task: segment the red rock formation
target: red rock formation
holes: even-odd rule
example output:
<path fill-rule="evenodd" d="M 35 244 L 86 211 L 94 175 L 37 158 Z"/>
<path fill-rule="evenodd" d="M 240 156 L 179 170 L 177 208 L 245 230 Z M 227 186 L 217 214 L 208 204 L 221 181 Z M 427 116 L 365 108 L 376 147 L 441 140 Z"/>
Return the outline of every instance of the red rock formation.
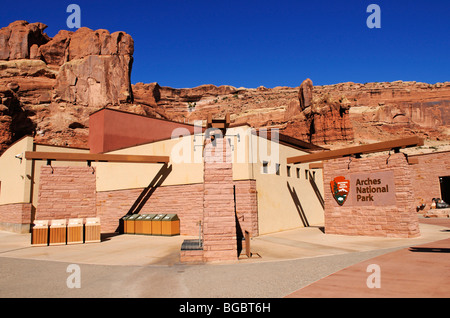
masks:
<path fill-rule="evenodd" d="M 144 115 L 184 122 L 206 119 L 209 114 L 222 119 L 226 112 L 231 114 L 231 120 L 237 124 L 247 123 L 255 127 L 275 127 L 294 137 L 322 145 L 332 145 L 339 142 L 370 142 L 415 134 L 429 139 L 450 141 L 450 82 L 430 84 L 411 82 L 373 83 L 362 84 L 344 83 L 334 85 L 314 86 L 311 80 L 307 79 L 298 87 L 283 87 L 250 89 L 227 86 L 202 85 L 198 87 L 179 89 L 161 86 L 156 83 L 130 85 L 130 74 L 133 61 L 134 42 L 130 35 L 123 32 L 113 32 L 81 28 L 74 32 L 62 30 L 53 39 L 44 34 L 45 24 L 16 21 L 0 30 L 0 151 L 25 134 L 35 134 L 36 141 L 45 142 L 57 145 L 87 146 L 89 113 L 103 107 L 111 107 Z"/>
<path fill-rule="evenodd" d="M 16 82 L 11 82 L 5 86 L 0 86 L 0 97 L 1 101 L 0 108 L 0 153 L 7 149 L 10 144 L 19 137 L 30 134 L 34 131 L 35 125 L 29 118 L 29 112 L 23 108 L 19 100 L 17 93 L 19 86 Z"/>
<path fill-rule="evenodd" d="M 43 31 L 47 26 L 41 23 L 29 23 L 25 21 L 16 21 L 5 27 L 0 30 L 0 60 L 12 60 L 21 59 L 36 58 L 37 56 L 36 46 L 39 46 L 49 41 L 50 39 Z M 32 56 L 30 56 L 30 51 L 33 45 Z"/>
<path fill-rule="evenodd" d="M 70 42 L 70 38 L 73 33 L 72 31 L 60 30 L 50 41 L 43 45 L 39 47 L 41 54 L 42 58 L 47 64 L 60 66 L 69 60 L 68 53 L 68 47 Z"/>
<path fill-rule="evenodd" d="M 450 82 L 432 84 L 396 81 L 389 83 L 369 83 L 365 84 L 347 83 L 318 87 L 315 93 L 328 96 L 330 99 L 344 103 L 349 106 L 349 118 L 355 133 L 355 138 L 366 142 L 370 141 L 385 140 L 414 134 L 426 138 L 445 140 L 450 140 L 450 107 Z"/>
<path fill-rule="evenodd" d="M 17 21 L 0 30 L 0 87 L 4 87 L 12 82 L 17 83 L 20 88 L 16 93 L 16 97 L 22 108 L 29 125 L 29 129 L 16 129 L 11 131 L 15 126 L 8 123 L 4 116 L 7 101 L 2 101 L 2 121 L 0 125 L 0 133 L 3 137 L 2 144 L 9 144 L 27 133 L 36 134 L 35 140 L 60 145 L 87 146 L 87 141 L 89 113 L 106 106 L 112 106 L 126 109 L 131 108 L 138 113 L 146 113 L 143 109 L 132 104 L 133 98 L 131 87 L 130 76 L 133 58 L 134 43 L 132 37 L 123 32 L 110 33 L 106 30 L 93 31 L 87 28 L 81 28 L 74 32 L 62 30 L 52 39 L 42 32 L 47 26 L 41 23 L 29 23 L 25 21 Z M 2 95 L 9 94 L 7 90 L 2 89 Z"/>
<path fill-rule="evenodd" d="M 308 78 L 300 85 L 299 92 L 300 109 L 303 110 L 308 107 L 311 106 L 312 102 L 313 89 L 313 85 L 312 81 Z"/>

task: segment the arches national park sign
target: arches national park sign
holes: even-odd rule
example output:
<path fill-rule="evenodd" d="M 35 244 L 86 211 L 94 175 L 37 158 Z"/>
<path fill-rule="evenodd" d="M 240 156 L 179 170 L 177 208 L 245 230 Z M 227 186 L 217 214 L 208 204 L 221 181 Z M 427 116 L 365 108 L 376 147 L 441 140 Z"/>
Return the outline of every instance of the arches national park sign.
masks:
<path fill-rule="evenodd" d="M 384 171 L 382 172 L 350 174 L 347 176 L 336 176 L 330 183 L 331 191 L 336 203 L 340 206 L 383 206 L 394 205 L 396 204 L 395 193 L 395 188 L 393 171 Z"/>

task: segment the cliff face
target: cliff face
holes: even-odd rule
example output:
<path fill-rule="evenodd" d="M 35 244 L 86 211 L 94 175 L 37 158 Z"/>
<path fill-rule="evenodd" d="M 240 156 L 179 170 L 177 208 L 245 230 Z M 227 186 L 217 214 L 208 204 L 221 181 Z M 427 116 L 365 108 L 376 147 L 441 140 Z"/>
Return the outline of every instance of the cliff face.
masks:
<path fill-rule="evenodd" d="M 132 107 L 132 94 L 130 78 L 134 45 L 132 37 L 123 32 L 110 33 L 105 30 L 94 31 L 87 28 L 80 28 L 75 32 L 61 31 L 52 39 L 43 32 L 47 26 L 41 23 L 29 23 L 25 21 L 16 21 L 0 30 L 0 152 L 16 140 L 27 134 L 34 134 L 37 142 L 45 142 L 58 145 L 87 146 L 87 130 L 89 113 L 105 106 L 117 106 Z"/>
<path fill-rule="evenodd" d="M 450 140 L 450 82 L 431 84 L 411 82 L 371 83 L 364 84 L 348 83 L 313 87 L 311 79 L 306 79 L 299 88 L 279 87 L 271 89 L 260 87 L 256 89 L 237 88 L 230 86 L 221 86 L 205 85 L 189 89 L 175 89 L 167 87 L 160 87 L 157 83 L 147 84 L 140 83 L 132 86 L 136 104 L 150 105 L 159 113 L 168 118 L 180 121 L 190 121 L 205 119 L 209 113 L 222 118 L 227 111 L 231 114 L 231 120 L 237 123 L 248 123 L 255 127 L 277 127 L 286 134 L 321 145 L 331 145 L 335 143 L 356 142 L 372 142 L 417 135 L 426 139 L 446 141 Z"/>
<path fill-rule="evenodd" d="M 254 89 L 207 85 L 192 88 L 180 89 L 162 87 L 156 83 L 131 85 L 130 77 L 133 60 L 134 42 L 130 35 L 123 32 L 110 33 L 106 30 L 93 30 L 81 28 L 74 32 L 62 30 L 52 39 L 44 33 L 46 24 L 17 21 L 0 30 L 0 153 L 16 140 L 25 135 L 34 135 L 36 141 L 50 144 L 87 147 L 89 113 L 105 106 L 159 118 L 191 123 L 195 120 L 205 120 L 210 113 L 215 117 L 222 117 L 228 112 L 235 123 L 247 123 L 255 127 L 277 127 L 287 134 L 306 141 L 329 146 L 339 143 L 380 141 L 415 134 L 431 140 L 450 141 L 450 82 L 431 84 L 411 82 L 371 83 L 364 84 L 348 83 L 315 87 L 309 78 L 298 87 L 278 87 L 271 89 L 261 87 Z"/>

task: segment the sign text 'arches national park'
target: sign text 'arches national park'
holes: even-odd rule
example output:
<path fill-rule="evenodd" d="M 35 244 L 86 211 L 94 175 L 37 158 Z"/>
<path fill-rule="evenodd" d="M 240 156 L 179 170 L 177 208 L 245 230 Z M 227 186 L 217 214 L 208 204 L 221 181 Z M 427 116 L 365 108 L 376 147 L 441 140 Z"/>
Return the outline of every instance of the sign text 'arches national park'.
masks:
<path fill-rule="evenodd" d="M 339 176 L 331 180 L 331 191 L 336 203 L 340 206 L 383 206 L 394 205 L 396 204 L 395 193 L 395 187 L 393 171 L 382 171 L 384 172 L 350 174 L 345 176 Z"/>

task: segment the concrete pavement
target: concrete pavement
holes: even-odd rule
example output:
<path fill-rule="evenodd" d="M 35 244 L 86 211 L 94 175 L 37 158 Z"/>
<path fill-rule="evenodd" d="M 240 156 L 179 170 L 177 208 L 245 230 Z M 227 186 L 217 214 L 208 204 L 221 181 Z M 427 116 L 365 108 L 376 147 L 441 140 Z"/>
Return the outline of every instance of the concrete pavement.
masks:
<path fill-rule="evenodd" d="M 355 289 L 355 279 L 364 288 L 368 275 L 365 262 L 372 263 L 376 261 L 381 264 L 384 290 L 389 286 L 385 280 L 386 276 L 397 289 L 396 297 L 401 297 L 402 282 L 405 278 L 398 280 L 391 270 L 393 262 L 404 268 L 408 263 L 408 253 L 400 254 L 409 248 L 439 241 L 440 253 L 426 253 L 419 249 L 412 253 L 417 256 L 422 255 L 430 260 L 430 254 L 438 256 L 431 261 L 423 264 L 423 258 L 412 260 L 430 268 L 435 268 L 434 273 L 440 273 L 442 280 L 448 279 L 449 253 L 444 253 L 450 234 L 448 221 L 438 225 L 421 223 L 421 237 L 408 239 L 371 237 L 355 237 L 324 234 L 319 227 L 302 228 L 251 238 L 252 259 L 242 255 L 238 261 L 197 265 L 179 264 L 179 252 L 182 241 L 191 237 L 184 236 L 166 237 L 131 235 L 117 235 L 106 238 L 100 243 L 57 246 L 34 247 L 30 245 L 30 235 L 0 232 L 0 271 L 1 297 L 216 297 L 235 297 L 239 298 L 254 297 L 344 297 L 350 294 L 350 289 Z M 82 283 L 79 289 L 68 288 L 66 282 L 70 274 L 66 271 L 69 264 L 79 264 L 82 274 Z M 344 276 L 330 284 L 337 288 L 328 294 L 319 294 L 311 288 L 318 285 L 320 290 L 328 290 L 321 285 L 339 273 Z M 428 285 L 415 284 L 418 297 L 425 297 Z M 439 295 L 449 293 L 444 285 Z M 387 256 L 398 252 L 400 257 L 393 258 Z M 408 297 L 411 286 L 402 294 Z M 390 261 L 375 258 L 386 256 Z M 391 297 L 393 293 L 383 295 L 378 297 Z"/>

